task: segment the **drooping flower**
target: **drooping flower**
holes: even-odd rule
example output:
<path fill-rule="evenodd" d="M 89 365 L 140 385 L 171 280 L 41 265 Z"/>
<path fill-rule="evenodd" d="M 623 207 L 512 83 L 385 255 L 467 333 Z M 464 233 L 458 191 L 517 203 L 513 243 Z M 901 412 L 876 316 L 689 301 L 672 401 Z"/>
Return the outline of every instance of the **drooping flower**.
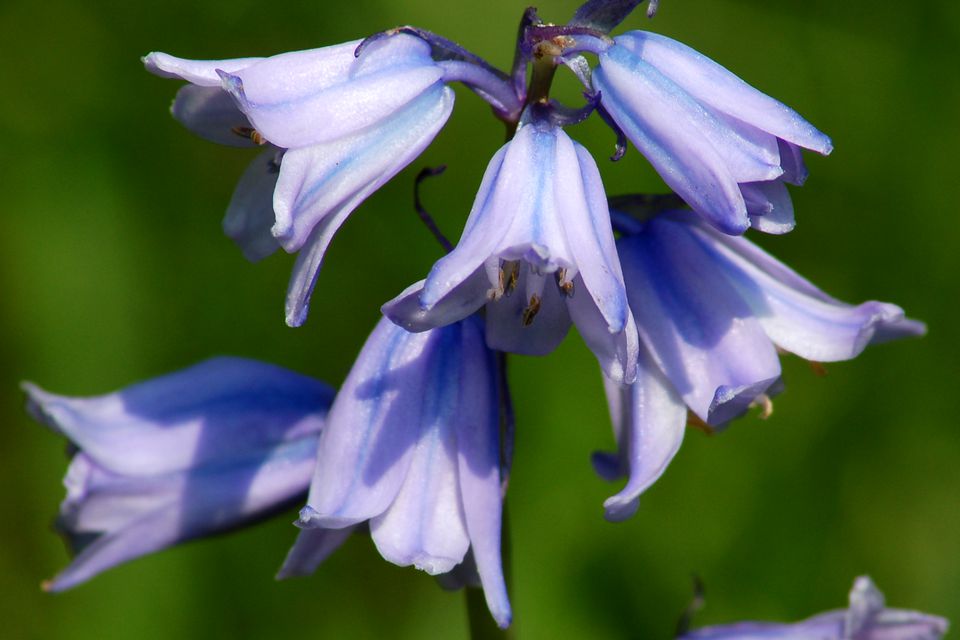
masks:
<path fill-rule="evenodd" d="M 253 161 L 237 188 L 223 223 L 226 233 L 240 244 L 249 259 L 265 258 L 278 244 L 289 252 L 299 252 L 288 292 L 287 323 L 296 326 L 305 321 L 310 296 L 325 252 L 334 234 L 357 206 L 411 162 L 427 147 L 451 115 L 454 93 L 444 85 L 444 68 L 432 59 L 430 45 L 419 38 L 401 33 L 369 43 L 358 58 L 355 53 L 361 41 L 271 57 L 208 61 L 186 60 L 155 52 L 143 58 L 147 69 L 160 76 L 181 78 L 191 83 L 181 89 L 171 111 L 190 130 L 215 142 L 244 146 L 267 143 L 268 149 Z"/>
<path fill-rule="evenodd" d="M 742 234 L 749 226 L 768 233 L 785 233 L 794 227 L 793 207 L 784 183 L 802 184 L 808 175 L 799 150 L 804 147 L 828 155 L 832 149 L 831 140 L 790 108 L 751 87 L 729 71 L 698 52 L 670 38 L 650 32 L 634 31 L 616 37 L 613 44 L 599 54 L 599 65 L 593 75 L 593 87 L 600 93 L 602 106 L 624 133 L 655 167 L 667 184 L 716 228 L 728 234 Z"/>
<path fill-rule="evenodd" d="M 494 356 L 484 343 L 482 323 L 474 317 L 437 329 L 413 334 L 383 318 L 370 336 L 332 406 L 319 446 L 316 474 L 298 524 L 303 529 L 280 575 L 285 576 L 308 573 L 355 527 L 368 522 L 371 537 L 384 558 L 401 566 L 414 566 L 433 575 L 449 573 L 463 563 L 469 552 L 475 562 L 491 613 L 500 626 L 509 626 L 511 615 L 501 563 L 500 547 L 502 496 L 500 417 L 501 393 Z"/>
<path fill-rule="evenodd" d="M 561 128 L 543 119 L 521 125 L 514 139 L 501 148 L 489 164 L 457 248 L 435 264 L 425 281 L 415 284 L 383 307 L 384 314 L 410 331 L 421 331 L 454 322 L 486 305 L 487 341 L 492 349 L 539 356 L 551 352 L 567 334 L 571 318 L 609 376 L 620 381 L 631 381 L 636 371 L 636 333 L 628 304 L 603 187 L 595 162 L 585 148 L 570 139 Z"/>
<path fill-rule="evenodd" d="M 748 240 L 718 232 L 690 211 L 673 211 L 636 224 L 618 243 L 630 304 L 636 319 L 641 344 L 638 381 L 629 387 L 608 382 L 608 391 L 619 455 L 599 454 L 593 459 L 598 472 L 609 480 L 622 474 L 630 475 L 624 491 L 606 501 L 607 517 L 616 521 L 630 516 L 636 508 L 639 494 L 658 478 L 680 446 L 689 408 L 704 424 L 717 428 L 745 412 L 753 403 L 779 391 L 781 371 L 778 350 L 820 363 L 855 358 L 868 344 L 924 334 L 924 324 L 905 318 L 902 309 L 892 304 L 872 301 L 853 306 L 830 297 Z"/>
<path fill-rule="evenodd" d="M 781 623 L 747 622 L 701 628 L 681 636 L 678 640 L 939 640 L 946 634 L 949 624 L 944 618 L 910 610 L 886 608 L 884 597 L 868 576 L 862 576 L 856 579 L 849 595 L 849 608 L 826 612 L 796 623 L 785 624 Z"/>
<path fill-rule="evenodd" d="M 69 566 L 45 586 L 50 591 L 60 591 L 71 588 L 118 564 L 186 541 L 241 527 L 299 502 L 305 494 L 315 467 L 317 441 L 333 396 L 333 389 L 315 380 L 268 364 L 236 358 L 215 358 L 189 368 L 99 397 L 73 398 L 55 395 L 25 382 L 29 412 L 41 422 L 68 438 L 75 450 L 64 481 L 68 493 L 60 508 L 57 527 L 76 556 Z"/>

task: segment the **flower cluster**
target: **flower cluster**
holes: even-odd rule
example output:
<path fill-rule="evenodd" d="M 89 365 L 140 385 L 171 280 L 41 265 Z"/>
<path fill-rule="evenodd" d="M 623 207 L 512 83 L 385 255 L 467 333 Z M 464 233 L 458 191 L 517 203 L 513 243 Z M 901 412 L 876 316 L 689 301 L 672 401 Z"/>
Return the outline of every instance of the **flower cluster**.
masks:
<path fill-rule="evenodd" d="M 286 302 L 286 323 L 303 325 L 326 249 L 343 222 L 363 201 L 417 158 L 441 131 L 454 106 L 451 84 L 459 81 L 488 103 L 511 135 L 487 166 L 459 242 L 433 265 L 425 277 L 382 306 L 383 315 L 336 395 L 320 383 L 264 364 L 223 358 L 101 398 L 67 399 L 27 386 L 31 412 L 76 444 L 59 524 L 80 554 L 50 588 L 66 589 L 116 564 L 185 540 L 241 525 L 300 500 L 299 535 L 280 576 L 309 574 L 354 531 L 368 532 L 381 555 L 392 562 L 482 585 L 492 617 L 504 628 L 512 619 L 501 560 L 501 512 L 511 459 L 512 413 L 505 368 L 506 353 L 545 355 L 556 349 L 573 324 L 598 360 L 607 388 L 618 451 L 594 455 L 595 468 L 606 479 L 628 476 L 625 488 L 604 503 L 609 520 L 633 515 L 641 493 L 662 474 L 681 443 L 688 420 L 716 430 L 781 390 L 779 353 L 789 352 L 816 362 L 852 359 L 870 343 L 924 333 L 924 328 L 892 304 L 868 302 L 855 307 L 833 299 L 742 236 L 747 229 L 782 234 L 795 226 L 788 188 L 807 179 L 801 148 L 828 155 L 832 142 L 793 110 L 758 91 L 698 52 L 661 35 L 642 31 L 608 35 L 641 1 L 589 0 L 566 25 L 545 24 L 531 8 L 523 16 L 513 69 L 503 72 L 448 39 L 407 26 L 344 44 L 264 58 L 194 61 L 154 52 L 143 58 L 149 72 L 189 82 L 178 93 L 171 112 L 188 130 L 222 145 L 263 148 L 239 181 L 222 226 L 250 260 L 262 259 L 279 247 L 297 255 Z M 564 128 L 597 114 L 614 130 L 618 160 L 629 142 L 647 158 L 676 196 L 607 197 L 596 161 Z M 550 80 L 565 67 L 584 85 L 585 105 L 572 108 L 549 98 Z"/>

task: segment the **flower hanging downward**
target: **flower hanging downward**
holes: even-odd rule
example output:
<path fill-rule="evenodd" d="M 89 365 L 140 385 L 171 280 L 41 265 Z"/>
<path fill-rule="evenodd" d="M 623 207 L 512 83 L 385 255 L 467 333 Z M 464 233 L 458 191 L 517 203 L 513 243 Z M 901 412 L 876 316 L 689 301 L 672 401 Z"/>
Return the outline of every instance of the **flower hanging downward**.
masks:
<path fill-rule="evenodd" d="M 77 556 L 70 565 L 45 587 L 53 592 L 71 588 L 118 564 L 187 541 L 240 527 L 295 504 L 304 495 L 314 468 L 316 445 L 334 391 L 320 382 L 271 365 L 235 358 L 218 358 L 102 397 L 72 398 L 51 394 L 27 383 L 28 411 L 39 421 L 67 437 L 76 448 L 64 481 L 67 492 L 56 526 Z"/>
<path fill-rule="evenodd" d="M 538 355 L 550 353 L 564 337 L 572 319 L 609 376 L 620 381 L 631 381 L 636 371 L 636 332 L 628 304 L 603 187 L 595 162 L 584 148 L 570 139 L 562 129 L 546 121 L 535 121 L 522 125 L 514 138 L 495 155 L 488 167 L 457 248 L 435 264 L 426 280 L 412 286 L 382 309 L 387 316 L 411 331 L 420 331 L 454 322 L 486 305 L 487 341 L 492 349 Z"/>
<path fill-rule="evenodd" d="M 506 628 L 511 618 L 500 554 L 502 485 L 499 413 L 501 397 L 494 357 L 484 344 L 482 323 L 474 317 L 438 329 L 413 335 L 383 318 L 370 336 L 335 401 L 319 444 L 316 474 L 298 524 L 303 530 L 282 571 L 283 576 L 310 573 L 327 553 L 327 548 L 352 528 L 368 521 L 372 539 L 385 559 L 402 566 L 413 565 L 433 575 L 451 572 L 471 553 L 491 612 L 498 624 Z"/>
<path fill-rule="evenodd" d="M 147 69 L 161 76 L 182 78 L 192 83 L 179 91 L 172 112 L 188 129 L 215 142 L 242 146 L 265 145 L 269 147 L 252 163 L 237 188 L 224 220 L 224 230 L 239 243 L 250 260 L 262 258 L 279 245 L 289 252 L 300 252 L 288 290 L 287 323 L 295 326 L 305 322 L 310 296 L 325 252 L 334 234 L 357 206 L 411 162 L 427 147 L 451 115 L 454 94 L 443 82 L 444 69 L 431 58 L 429 45 L 417 37 L 401 34 L 370 43 L 359 57 L 354 56 L 360 41 L 261 59 L 190 61 L 155 52 L 143 58 Z"/>
<path fill-rule="evenodd" d="M 748 240 L 720 233 L 689 211 L 665 212 L 637 226 L 618 242 L 631 306 L 636 318 L 641 343 L 639 375 L 634 386 L 607 385 L 619 455 L 599 454 L 593 459 L 598 472 L 608 480 L 627 473 L 630 478 L 623 492 L 605 502 L 608 519 L 619 520 L 632 515 L 641 492 L 658 478 L 680 446 L 689 408 L 701 422 L 718 429 L 754 404 L 779 391 L 781 372 L 778 349 L 819 363 L 855 358 L 868 344 L 924 334 L 924 324 L 906 318 L 896 305 L 873 301 L 854 306 L 833 299 Z"/>
<path fill-rule="evenodd" d="M 866 575 L 857 578 L 849 594 L 849 609 L 826 612 L 796 623 L 788 624 L 749 622 L 700 628 L 682 636 L 677 640 L 941 640 L 950 625 L 944 618 L 909 610 L 886 608 L 883 595 Z"/>
<path fill-rule="evenodd" d="M 794 227 L 793 207 L 784 183 L 802 184 L 807 176 L 800 147 L 828 155 L 832 149 L 832 141 L 790 108 L 751 87 L 723 67 L 685 45 L 659 34 L 635 30 L 615 38 L 615 44 L 599 54 L 600 63 L 593 76 L 594 89 L 600 93 L 602 106 L 631 141 L 655 167 L 667 184 L 716 228 L 726 233 L 741 234 L 750 226 L 769 233 L 785 233 Z"/>

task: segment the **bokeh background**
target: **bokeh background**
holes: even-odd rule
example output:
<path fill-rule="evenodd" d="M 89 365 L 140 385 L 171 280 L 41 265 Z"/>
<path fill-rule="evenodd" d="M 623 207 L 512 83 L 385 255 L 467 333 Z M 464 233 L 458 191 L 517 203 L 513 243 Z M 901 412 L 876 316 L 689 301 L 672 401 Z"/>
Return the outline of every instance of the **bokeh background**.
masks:
<path fill-rule="evenodd" d="M 421 166 L 448 163 L 448 173 L 428 185 L 424 196 L 447 234 L 457 238 L 484 168 L 504 135 L 481 101 L 459 87 L 456 113 L 429 152 L 371 199 L 349 220 L 328 255 L 308 324 L 297 331 L 284 326 L 281 306 L 292 258 L 283 254 L 251 266 L 219 231 L 221 215 L 250 154 L 206 143 L 184 131 L 167 113 L 179 83 L 144 74 L 138 57 L 154 49 L 196 59 L 266 55 L 344 41 L 406 22 L 444 33 L 501 66 L 509 65 L 521 1 L 384 0 L 259 2 L 6 0 L 0 6 L 0 203 L 0 488 L 0 636 L 7 638 L 466 638 L 466 617 L 461 596 L 444 592 L 426 575 L 383 562 L 369 541 L 357 535 L 310 579 L 276 583 L 272 576 L 294 536 L 293 513 L 231 536 L 194 543 L 120 567 L 67 594 L 44 595 L 38 584 L 67 563 L 66 552 L 49 527 L 62 494 L 63 442 L 24 417 L 18 382 L 26 378 L 66 395 L 98 394 L 222 353 L 269 360 L 336 384 L 343 379 L 385 301 L 423 274 L 440 254 L 411 209 L 412 176 Z M 832 365 L 821 379 L 796 358 L 785 361 L 787 389 L 767 422 L 749 415 L 717 437 L 690 430 L 682 450 L 631 521 L 615 525 L 602 520 L 601 501 L 616 490 L 593 475 L 587 454 L 612 443 L 596 364 L 575 333 L 547 359 L 513 358 L 511 371 L 518 414 L 516 454 L 509 501 L 513 554 L 512 596 L 519 638 L 668 638 L 691 594 L 691 573 L 705 581 L 708 601 L 697 624 L 746 619 L 795 619 L 844 604 L 853 576 L 869 572 L 894 604 L 960 618 L 960 433 L 957 426 L 960 331 L 957 326 L 960 111 L 960 3 L 944 0 L 911 3 L 741 0 L 666 0 L 653 23 L 637 11 L 625 28 L 650 28 L 683 40 L 792 106 L 833 137 L 837 149 L 830 158 L 810 157 L 810 182 L 793 192 L 800 225 L 789 236 L 753 238 L 833 294 L 848 301 L 889 299 L 930 324 L 927 338 L 872 348 L 854 362 Z M 620 163 L 599 162 L 610 193 L 661 190 L 664 186 L 634 150 Z M 571 130 L 601 158 L 613 150 L 610 132 L 594 122 Z M 541 16 L 561 23 L 573 14 L 576 0 L 542 0 Z"/>

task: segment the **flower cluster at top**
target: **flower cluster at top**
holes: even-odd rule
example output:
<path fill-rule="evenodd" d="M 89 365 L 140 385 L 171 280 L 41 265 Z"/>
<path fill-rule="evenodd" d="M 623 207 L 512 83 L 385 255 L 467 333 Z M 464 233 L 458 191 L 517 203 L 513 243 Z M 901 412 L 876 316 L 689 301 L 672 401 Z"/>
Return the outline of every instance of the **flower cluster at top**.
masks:
<path fill-rule="evenodd" d="M 753 88 L 708 58 L 671 38 L 645 31 L 608 35 L 640 1 L 590 0 L 564 25 L 545 24 L 531 8 L 523 15 L 513 68 L 505 73 L 447 39 L 413 27 L 401 27 L 353 42 L 266 58 L 196 61 L 153 52 L 143 59 L 149 72 L 186 81 L 172 106 L 173 116 L 192 132 L 217 143 L 262 149 L 241 178 L 227 210 L 223 229 L 253 261 L 281 248 L 297 255 L 287 294 L 286 321 L 302 325 L 325 252 L 346 218 L 376 190 L 415 160 L 442 129 L 454 106 L 451 83 L 460 82 L 489 104 L 511 138 L 491 159 L 458 243 L 449 249 L 425 276 L 382 307 L 383 315 L 339 390 L 269 365 L 224 357 L 96 399 L 64 398 L 27 386 L 31 413 L 76 443 L 59 523 L 79 555 L 48 587 L 67 589 L 120 562 L 187 540 L 237 526 L 306 498 L 297 523 L 302 530 L 280 573 L 284 576 L 309 573 L 353 532 L 366 532 L 386 559 L 464 584 L 481 584 L 496 623 L 510 625 L 511 611 L 500 558 L 502 505 L 511 460 L 512 416 L 504 354 L 547 355 L 574 325 L 599 362 L 606 384 L 618 451 L 594 454 L 597 473 L 610 480 L 626 476 L 626 486 L 604 504 L 608 519 L 621 520 L 636 512 L 640 494 L 662 474 L 681 444 L 687 421 L 716 430 L 781 390 L 781 352 L 819 362 L 852 359 L 871 343 L 924 333 L 893 304 L 869 302 L 854 306 L 833 299 L 742 236 L 749 229 L 780 234 L 794 228 L 794 213 L 786 184 L 801 185 L 807 176 L 801 149 L 829 154 L 831 140 L 790 108 Z M 564 130 L 595 114 L 610 126 L 617 140 L 616 160 L 632 142 L 676 195 L 607 197 L 595 159 Z M 551 80 L 562 67 L 582 82 L 585 104 L 573 108 L 549 98 Z"/>

